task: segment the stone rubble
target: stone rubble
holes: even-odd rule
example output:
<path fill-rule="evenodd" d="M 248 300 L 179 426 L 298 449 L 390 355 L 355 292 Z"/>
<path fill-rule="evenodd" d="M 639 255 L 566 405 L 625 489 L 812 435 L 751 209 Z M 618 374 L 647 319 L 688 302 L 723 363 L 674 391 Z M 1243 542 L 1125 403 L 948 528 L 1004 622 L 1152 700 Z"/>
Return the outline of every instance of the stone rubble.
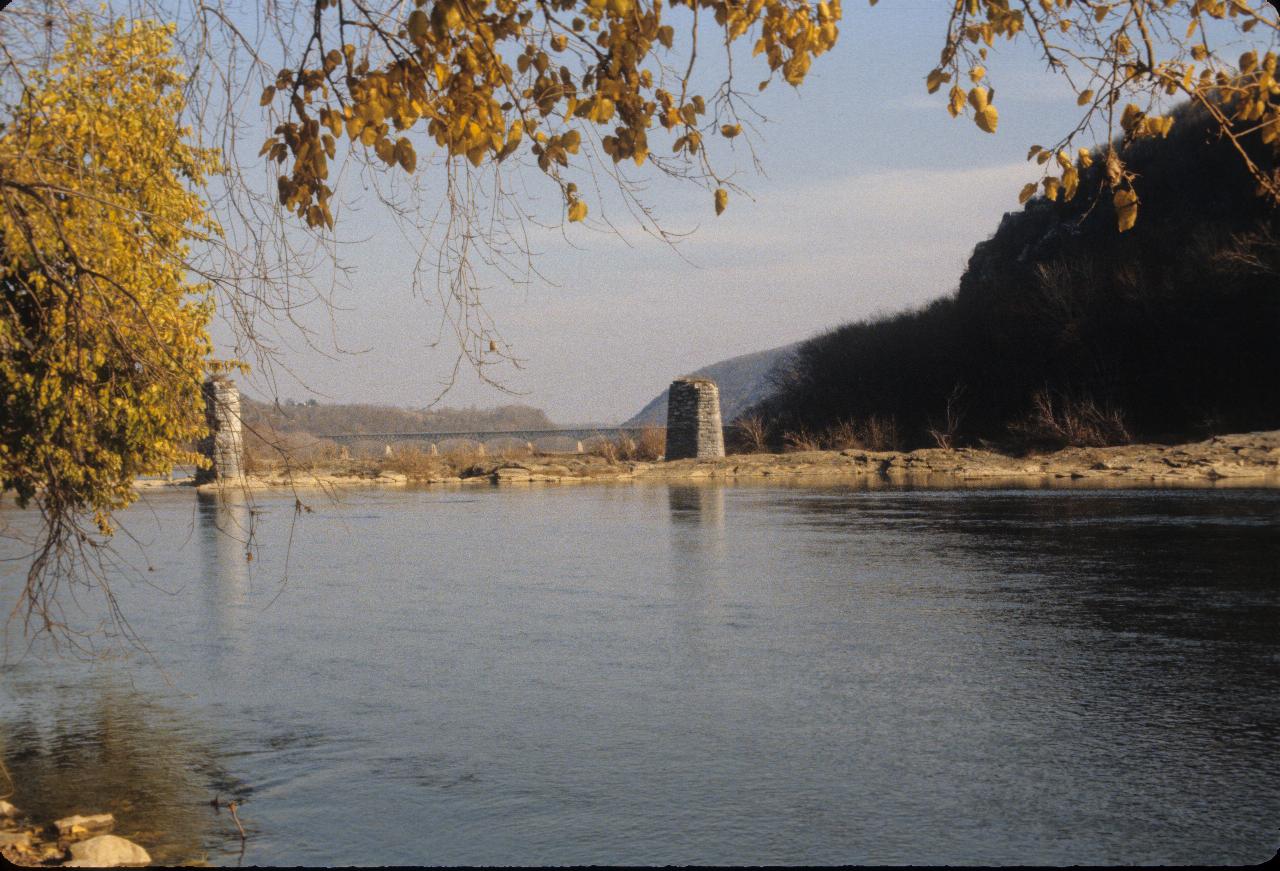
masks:
<path fill-rule="evenodd" d="M 152 858 L 143 847 L 125 838 L 104 833 L 116 824 L 112 814 L 77 814 L 57 820 L 47 827 L 34 824 L 9 802 L 0 800 L 0 857 L 15 865 L 27 867 L 138 867 L 150 864 Z"/>

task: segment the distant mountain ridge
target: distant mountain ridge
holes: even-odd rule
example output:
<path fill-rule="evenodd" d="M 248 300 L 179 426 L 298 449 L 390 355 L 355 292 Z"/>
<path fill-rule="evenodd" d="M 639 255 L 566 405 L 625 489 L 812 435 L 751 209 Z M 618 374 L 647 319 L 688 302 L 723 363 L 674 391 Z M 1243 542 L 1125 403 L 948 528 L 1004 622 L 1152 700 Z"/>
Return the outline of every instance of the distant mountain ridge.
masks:
<path fill-rule="evenodd" d="M 710 379 L 716 382 L 719 390 L 723 422 L 727 424 L 748 408 L 766 398 L 773 391 L 768 378 L 776 366 L 800 346 L 800 342 L 726 359 L 686 374 Z M 667 407 L 667 391 L 665 388 L 623 426 L 666 425 Z"/>

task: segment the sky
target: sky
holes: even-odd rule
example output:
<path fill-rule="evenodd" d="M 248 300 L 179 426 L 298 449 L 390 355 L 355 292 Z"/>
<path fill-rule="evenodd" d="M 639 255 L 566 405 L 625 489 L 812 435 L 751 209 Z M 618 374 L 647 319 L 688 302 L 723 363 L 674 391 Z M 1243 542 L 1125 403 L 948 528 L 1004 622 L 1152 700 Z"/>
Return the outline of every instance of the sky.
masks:
<path fill-rule="evenodd" d="M 764 174 L 757 173 L 745 149 L 724 150 L 718 165 L 739 168 L 733 180 L 747 189 L 717 218 L 706 189 L 654 177 L 645 199 L 657 209 L 664 227 L 687 234 L 675 249 L 643 233 L 623 209 L 605 207 L 617 231 L 600 224 L 595 202 L 587 225 L 531 232 L 539 278 L 516 285 L 489 275 L 482 300 L 521 366 L 490 372 L 508 391 L 482 383 L 465 365 L 439 405 L 484 407 L 516 401 L 544 409 L 557 424 L 621 422 L 635 413 L 675 377 L 722 359 L 795 342 L 845 322 L 912 307 L 955 290 L 972 246 L 993 234 L 1003 213 L 1016 209 L 1021 185 L 1039 178 L 1038 166 L 1025 160 L 1030 143 L 1053 141 L 1078 118 L 1073 92 L 1029 51 L 997 43 L 988 65 L 1001 117 L 997 134 L 982 133 L 969 118 L 952 119 L 945 109 L 945 89 L 928 96 L 923 82 L 941 50 L 948 4 L 939 0 L 897 0 L 875 6 L 853 0 L 845 5 L 840 39 L 833 51 L 817 59 L 800 90 L 775 81 L 755 105 L 769 120 L 754 141 Z M 336 311 L 313 305 L 298 316 L 321 333 L 318 351 L 285 329 L 277 338 L 281 362 L 298 377 L 247 378 L 243 389 L 258 397 L 423 407 L 437 397 L 454 368 L 458 347 L 441 334 L 442 310 L 434 296 L 414 295 L 410 278 L 416 253 L 379 204 L 366 197 L 337 216 L 355 241 L 343 246 L 349 281 L 333 295 Z M 221 324 L 214 332 L 221 353 L 230 349 L 230 332 Z M 767 69 L 760 63 L 737 71 L 746 81 Z"/>

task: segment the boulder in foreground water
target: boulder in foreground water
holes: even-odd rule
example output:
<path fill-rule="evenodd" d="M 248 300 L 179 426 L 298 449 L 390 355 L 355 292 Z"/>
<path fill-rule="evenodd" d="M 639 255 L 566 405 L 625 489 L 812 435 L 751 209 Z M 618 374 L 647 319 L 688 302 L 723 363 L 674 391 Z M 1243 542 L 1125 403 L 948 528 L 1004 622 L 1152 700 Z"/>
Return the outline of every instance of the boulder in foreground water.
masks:
<path fill-rule="evenodd" d="M 113 835 L 100 835 L 74 844 L 70 846 L 71 860 L 65 863 L 63 867 L 103 867 L 144 866 L 150 863 L 151 858 L 144 848 L 124 838 Z"/>

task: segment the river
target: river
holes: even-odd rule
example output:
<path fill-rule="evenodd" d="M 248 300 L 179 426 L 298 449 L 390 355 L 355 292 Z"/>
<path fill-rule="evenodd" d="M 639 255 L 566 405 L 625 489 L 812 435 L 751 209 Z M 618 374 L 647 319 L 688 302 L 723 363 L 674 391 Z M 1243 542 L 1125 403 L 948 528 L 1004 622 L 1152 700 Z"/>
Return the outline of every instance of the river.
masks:
<path fill-rule="evenodd" d="M 25 645 L 11 620 L 0 686 L 0 752 L 19 789 L 12 801 L 40 817 L 106 810 L 158 860 L 256 864 L 1254 863 L 1274 855 L 1280 838 L 1280 490 L 940 490 L 868 486 L 616 485 L 579 487 L 371 490 L 330 498 L 257 495 L 252 508 L 186 492 L 151 491 L 123 516 L 122 561 L 110 574 L 124 614 L 148 650 L 86 660 Z M 20 560 L 0 563 L 0 592 L 7 610 L 21 582 Z M 246 842 L 211 798 L 239 800 Z M 31 526 L 31 515 L 0 509 L 11 530 Z"/>

